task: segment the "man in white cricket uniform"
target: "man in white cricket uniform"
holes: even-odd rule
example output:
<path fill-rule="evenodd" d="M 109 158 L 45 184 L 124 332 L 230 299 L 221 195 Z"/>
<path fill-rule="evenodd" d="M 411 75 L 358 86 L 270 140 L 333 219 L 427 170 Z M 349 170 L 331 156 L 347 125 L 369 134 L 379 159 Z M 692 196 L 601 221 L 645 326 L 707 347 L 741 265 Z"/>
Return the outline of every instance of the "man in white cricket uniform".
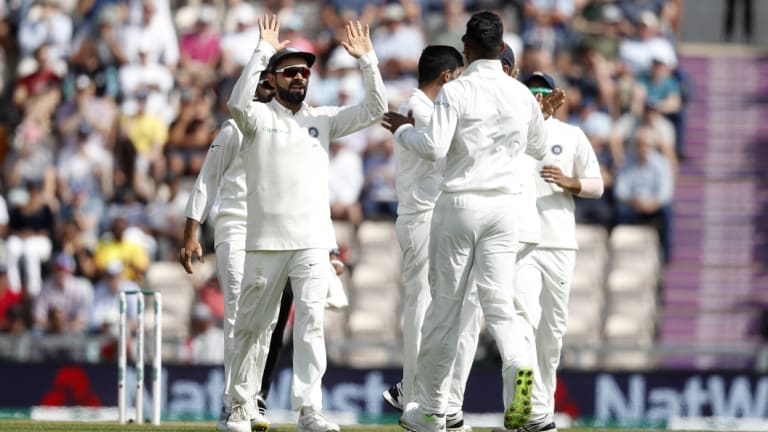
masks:
<path fill-rule="evenodd" d="M 225 339 L 224 354 L 225 388 L 230 379 L 230 367 L 234 337 L 233 329 L 242 280 L 245 252 L 245 242 L 247 226 L 246 191 L 246 176 L 240 155 L 242 135 L 234 121 L 230 119 L 225 121 L 210 147 L 203 165 L 190 194 L 185 212 L 186 220 L 184 235 L 184 244 L 179 255 L 179 261 L 189 274 L 193 274 L 192 263 L 193 254 L 202 261 L 204 256 L 197 235 L 198 228 L 206 219 L 217 196 L 220 200 L 214 228 L 214 245 L 218 278 L 224 294 L 224 306 L 225 314 L 224 325 Z M 274 94 L 274 88 L 270 87 L 262 73 L 260 82 L 255 95 L 256 100 L 263 103 L 271 101 Z M 269 424 L 260 408 L 251 419 L 252 430 L 267 429 Z M 224 431 L 229 410 L 229 402 L 225 400 L 216 429 Z M 269 347 L 270 356 L 278 357 L 282 344 L 277 344 L 276 353 L 271 349 L 274 339 L 282 340 L 282 333 L 275 339 L 274 335 Z M 288 312 L 282 311 L 276 327 L 285 329 Z M 290 308 L 293 298 L 290 289 L 286 288 L 286 299 L 280 306 Z M 331 231 L 329 250 L 336 249 L 335 235 Z M 265 382 L 271 381 L 273 373 L 265 372 L 262 381 L 262 389 Z M 335 269 L 337 274 L 343 273 L 343 264 Z M 257 402 L 264 402 L 257 398 Z"/>
<path fill-rule="evenodd" d="M 383 393 L 384 399 L 392 406 L 401 411 L 406 403 L 413 400 L 413 385 L 424 317 L 430 298 L 428 275 L 428 250 L 430 226 L 434 207 L 442 183 L 444 161 L 428 161 L 399 143 L 394 149 L 396 164 L 396 187 L 398 202 L 397 235 L 402 253 L 402 267 L 404 286 L 403 311 L 403 377 L 401 382 L 391 387 Z M 424 131 L 429 123 L 433 111 L 434 101 L 443 85 L 459 76 L 463 63 L 462 55 L 451 46 L 434 45 L 426 47 L 420 57 L 418 66 L 419 88 L 413 89 L 410 97 L 398 110 L 400 114 L 406 115 L 410 112 L 414 120 L 414 128 L 419 131 Z M 447 430 L 463 430 L 464 425 L 462 411 L 464 390 L 475 351 L 480 323 L 480 309 L 475 295 L 471 308 L 468 304 L 462 311 L 462 328 L 470 327 L 469 331 L 463 332 L 469 339 L 460 338 L 467 349 L 459 349 L 448 402 Z M 464 354 L 473 358 L 464 359 Z"/>
<path fill-rule="evenodd" d="M 221 197 L 214 227 L 214 246 L 216 254 L 217 273 L 224 296 L 224 331 L 225 335 L 224 356 L 225 388 L 230 379 L 231 362 L 234 339 L 233 329 L 242 280 L 245 251 L 246 226 L 246 190 L 245 171 L 239 155 L 242 141 L 242 134 L 233 119 L 224 122 L 219 132 L 210 146 L 203 165 L 190 194 L 185 212 L 186 220 L 184 235 L 184 245 L 179 255 L 180 262 L 189 274 L 193 273 L 191 262 L 193 255 L 197 255 L 198 259 L 203 260 L 202 248 L 197 238 L 198 227 L 205 221 L 217 196 Z M 275 90 L 262 82 L 257 88 L 255 96 L 258 101 L 264 103 L 272 99 Z M 226 420 L 229 410 L 229 402 L 225 400 L 217 429 L 226 431 Z M 264 429 L 266 420 L 260 413 L 255 412 L 251 422 L 254 429 Z"/>
<path fill-rule="evenodd" d="M 532 365 L 524 360 L 525 344 L 515 314 L 513 301 L 516 252 L 518 247 L 517 231 L 519 182 L 515 172 L 515 159 L 523 151 L 540 160 L 546 153 L 546 132 L 542 115 L 536 100 L 522 84 L 504 73 L 498 58 L 504 47 L 502 40 L 503 26 L 498 15 L 490 12 L 478 12 L 470 18 L 464 37 L 464 52 L 470 64 L 459 78 L 445 85 L 438 96 L 429 126 L 423 134 L 415 130 L 407 118 L 396 113 L 386 113 L 384 123 L 405 147 L 430 160 L 447 159 L 440 196 L 434 208 L 429 247 L 429 276 L 432 299 L 425 316 L 415 382 L 415 403 L 406 408 L 400 422 L 408 430 L 430 432 L 444 429 L 452 366 L 459 346 L 459 324 L 455 317 L 460 316 L 467 295 L 476 290 L 489 329 L 497 343 L 501 355 L 504 388 L 505 426 L 510 429 L 522 426 L 530 414 L 530 390 L 533 379 Z"/>
<path fill-rule="evenodd" d="M 545 121 L 548 136 L 546 157 L 537 163 L 535 179 L 538 211 L 541 227 L 539 244 L 518 269 L 516 299 L 528 318 L 523 323 L 532 327 L 527 331 L 535 334 L 535 344 L 529 345 L 529 351 L 537 361 L 536 379 L 533 390 L 531 418 L 527 424 L 517 430 L 521 432 L 557 432 L 554 420 L 554 396 L 556 385 L 556 369 L 559 363 L 563 337 L 566 331 L 569 296 L 577 246 L 575 234 L 574 195 L 585 198 L 599 198 L 603 192 L 603 184 L 599 165 L 592 147 L 585 134 L 578 128 L 551 117 Z M 536 72 L 524 81 L 539 100 L 555 89 L 555 82 L 549 75 Z"/>
<path fill-rule="evenodd" d="M 261 377 L 265 362 L 266 350 L 261 349 L 268 341 L 277 316 L 279 299 L 289 277 L 293 288 L 295 309 L 292 405 L 300 414 L 297 428 L 299 432 L 339 431 L 337 426 L 321 414 L 322 401 L 321 382 L 326 366 L 326 358 L 323 328 L 323 311 L 328 288 L 328 264 L 327 235 L 331 227 L 328 199 L 328 141 L 362 129 L 376 122 L 387 109 L 384 85 L 379 72 L 367 28 L 358 23 L 349 23 L 344 47 L 360 63 L 366 90 L 364 101 L 360 105 L 345 107 L 310 107 L 303 103 L 315 55 L 293 49 L 280 49 L 286 44 L 278 41 L 279 24 L 275 15 L 260 22 L 260 42 L 233 89 L 228 106 L 243 136 L 241 155 L 246 169 L 248 226 L 246 240 L 245 270 L 234 329 L 235 339 L 231 378 L 226 394 L 233 404 L 227 425 L 230 432 L 250 432 L 249 415 L 254 410 L 249 383 L 257 382 L 252 376 Z M 260 72 L 266 69 L 268 82 L 277 89 L 275 99 L 267 104 L 253 103 L 250 98 L 258 83 Z"/>

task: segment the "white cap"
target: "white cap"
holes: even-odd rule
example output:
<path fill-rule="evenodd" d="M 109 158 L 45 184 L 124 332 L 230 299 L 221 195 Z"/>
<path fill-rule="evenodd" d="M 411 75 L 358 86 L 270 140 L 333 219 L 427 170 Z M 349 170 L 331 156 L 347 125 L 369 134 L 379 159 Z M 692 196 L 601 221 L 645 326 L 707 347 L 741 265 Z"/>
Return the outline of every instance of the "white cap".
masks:
<path fill-rule="evenodd" d="M 216 10 L 212 6 L 208 5 L 202 5 L 199 9 L 197 18 L 199 22 L 208 23 L 213 23 L 216 19 Z"/>
<path fill-rule="evenodd" d="M 613 122 L 609 114 L 598 111 L 592 111 L 587 117 L 581 127 L 585 134 L 589 136 L 604 138 L 609 137 L 613 126 Z"/>
<path fill-rule="evenodd" d="M 237 23 L 242 24 L 249 24 L 253 23 L 256 19 L 256 13 L 252 6 L 246 3 L 243 3 L 236 9 L 235 14 L 235 18 Z"/>
<path fill-rule="evenodd" d="M 677 58 L 676 54 L 672 48 L 668 45 L 658 45 L 653 47 L 653 51 L 651 57 L 653 61 L 659 62 L 664 64 L 673 69 L 677 68 Z"/>

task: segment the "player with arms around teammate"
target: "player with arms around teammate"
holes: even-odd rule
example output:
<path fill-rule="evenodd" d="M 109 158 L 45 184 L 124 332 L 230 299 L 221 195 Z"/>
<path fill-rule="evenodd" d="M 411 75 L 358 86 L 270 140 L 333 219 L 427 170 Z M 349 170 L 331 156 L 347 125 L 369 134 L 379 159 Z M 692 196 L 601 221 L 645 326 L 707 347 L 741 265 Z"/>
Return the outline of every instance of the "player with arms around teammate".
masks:
<path fill-rule="evenodd" d="M 391 387 L 383 393 L 384 399 L 392 406 L 401 411 L 407 402 L 413 400 L 413 384 L 424 316 L 430 300 L 428 277 L 428 250 L 430 226 L 435 202 L 439 194 L 443 176 L 443 161 L 433 161 L 425 159 L 398 143 L 394 150 L 396 166 L 396 188 L 398 199 L 398 217 L 396 223 L 396 231 L 402 254 L 402 269 L 404 285 L 403 312 L 403 378 L 401 382 Z M 412 90 L 411 96 L 398 110 L 400 114 L 413 116 L 416 130 L 423 131 L 429 123 L 434 105 L 434 101 L 443 85 L 455 79 L 460 75 L 463 64 L 462 55 L 452 46 L 434 45 L 424 48 L 418 64 L 419 87 Z M 447 430 L 463 430 L 462 404 L 465 385 L 469 370 L 456 368 L 448 404 Z M 466 308 L 461 312 L 473 318 L 479 328 L 479 306 L 475 309 Z M 471 346 L 477 346 L 477 332 L 469 332 L 473 337 L 466 343 Z"/>
<path fill-rule="evenodd" d="M 289 278 L 293 289 L 295 309 L 292 406 L 300 412 L 297 430 L 301 432 L 339 431 L 337 426 L 321 414 L 322 401 L 321 382 L 326 366 L 323 315 L 328 288 L 328 233 L 331 229 L 328 195 L 328 144 L 332 140 L 365 128 L 380 119 L 387 107 L 384 87 L 370 39 L 368 27 L 355 22 L 347 24 L 347 40 L 341 43 L 351 55 L 358 59 L 366 89 L 365 98 L 360 105 L 341 107 L 310 107 L 303 103 L 315 57 L 312 53 L 283 48 L 285 43 L 278 40 L 279 24 L 276 15 L 259 21 L 260 42 L 237 82 L 228 103 L 231 113 L 243 135 L 241 155 L 246 169 L 248 223 L 243 281 L 234 328 L 235 340 L 230 384 L 226 387 L 226 396 L 233 406 L 226 425 L 231 432 L 250 432 L 249 417 L 254 408 L 252 398 L 258 379 L 263 373 L 266 353 L 262 348 L 268 341 L 277 316 L 279 302 L 285 284 Z M 253 93 L 263 70 L 267 70 L 267 79 L 276 90 L 275 99 L 267 104 L 253 103 L 248 95 Z"/>
<path fill-rule="evenodd" d="M 396 113 L 386 113 L 383 124 L 394 133 L 400 144 L 430 160 L 445 159 L 444 177 L 433 214 L 429 248 L 429 274 L 432 299 L 425 316 L 415 382 L 415 403 L 406 408 L 400 421 L 405 429 L 420 432 L 443 431 L 453 364 L 459 348 L 459 321 L 465 298 L 475 289 L 488 326 L 501 354 L 504 390 L 504 425 L 510 429 L 522 426 L 528 419 L 533 370 L 525 357 L 525 343 L 515 316 L 514 297 L 514 271 L 517 246 L 517 199 L 519 184 L 515 170 L 515 158 L 523 151 L 540 160 L 546 153 L 546 132 L 542 115 L 536 100 L 522 84 L 504 73 L 499 57 L 503 49 L 503 26 L 499 16 L 490 12 L 478 12 L 470 18 L 463 39 L 464 53 L 470 64 L 459 78 L 445 85 L 438 95 L 430 122 L 423 134 L 413 129 L 411 119 Z"/>
<path fill-rule="evenodd" d="M 557 432 L 554 420 L 554 396 L 556 384 L 556 369 L 559 363 L 563 337 L 566 330 L 568 314 L 568 302 L 577 246 L 575 232 L 574 195 L 585 198 L 599 198 L 603 192 L 603 184 L 599 165 L 591 145 L 584 133 L 577 127 L 564 123 L 550 116 L 545 122 L 548 139 L 548 151 L 546 157 L 536 165 L 536 177 L 537 206 L 541 227 L 539 243 L 524 264 L 518 267 L 516 299 L 529 318 L 523 322 L 532 328 L 526 330 L 535 334 L 535 344 L 529 345 L 529 353 L 535 353 L 538 379 L 534 382 L 531 419 L 517 432 Z M 523 81 L 540 101 L 556 89 L 554 81 L 549 75 L 536 71 Z"/>

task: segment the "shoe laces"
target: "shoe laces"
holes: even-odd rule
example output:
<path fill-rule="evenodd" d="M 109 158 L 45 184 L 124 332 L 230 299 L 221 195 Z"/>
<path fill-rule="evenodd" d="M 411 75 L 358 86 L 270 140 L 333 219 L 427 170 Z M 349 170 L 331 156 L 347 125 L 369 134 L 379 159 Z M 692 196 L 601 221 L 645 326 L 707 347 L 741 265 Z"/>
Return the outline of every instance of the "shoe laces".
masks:
<path fill-rule="evenodd" d="M 247 413 L 244 406 L 240 405 L 237 405 L 232 407 L 229 418 L 235 421 L 242 421 L 249 420 Z"/>

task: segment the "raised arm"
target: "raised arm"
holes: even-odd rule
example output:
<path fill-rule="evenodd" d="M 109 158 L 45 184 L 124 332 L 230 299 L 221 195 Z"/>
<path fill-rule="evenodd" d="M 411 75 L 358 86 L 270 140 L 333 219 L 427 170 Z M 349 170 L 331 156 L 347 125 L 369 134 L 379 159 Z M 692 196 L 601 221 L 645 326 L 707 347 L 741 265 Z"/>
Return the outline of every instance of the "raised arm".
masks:
<path fill-rule="evenodd" d="M 330 134 L 332 139 L 344 136 L 362 129 L 378 121 L 386 111 L 388 106 L 385 87 L 378 66 L 378 60 L 375 54 L 370 38 L 368 25 L 364 26 L 359 22 L 350 22 L 346 25 L 347 41 L 341 42 L 348 53 L 357 59 L 361 70 L 365 88 L 364 100 L 359 105 L 340 107 L 331 120 L 331 129 Z"/>
<path fill-rule="evenodd" d="M 258 23 L 260 31 L 260 39 L 256 49 L 235 85 L 228 101 L 230 112 L 241 132 L 247 135 L 255 129 L 258 121 L 256 111 L 264 105 L 253 102 L 253 96 L 258 86 L 260 75 L 266 68 L 270 57 L 286 43 L 278 41 L 279 22 L 275 14 L 270 17 L 259 18 Z"/>

